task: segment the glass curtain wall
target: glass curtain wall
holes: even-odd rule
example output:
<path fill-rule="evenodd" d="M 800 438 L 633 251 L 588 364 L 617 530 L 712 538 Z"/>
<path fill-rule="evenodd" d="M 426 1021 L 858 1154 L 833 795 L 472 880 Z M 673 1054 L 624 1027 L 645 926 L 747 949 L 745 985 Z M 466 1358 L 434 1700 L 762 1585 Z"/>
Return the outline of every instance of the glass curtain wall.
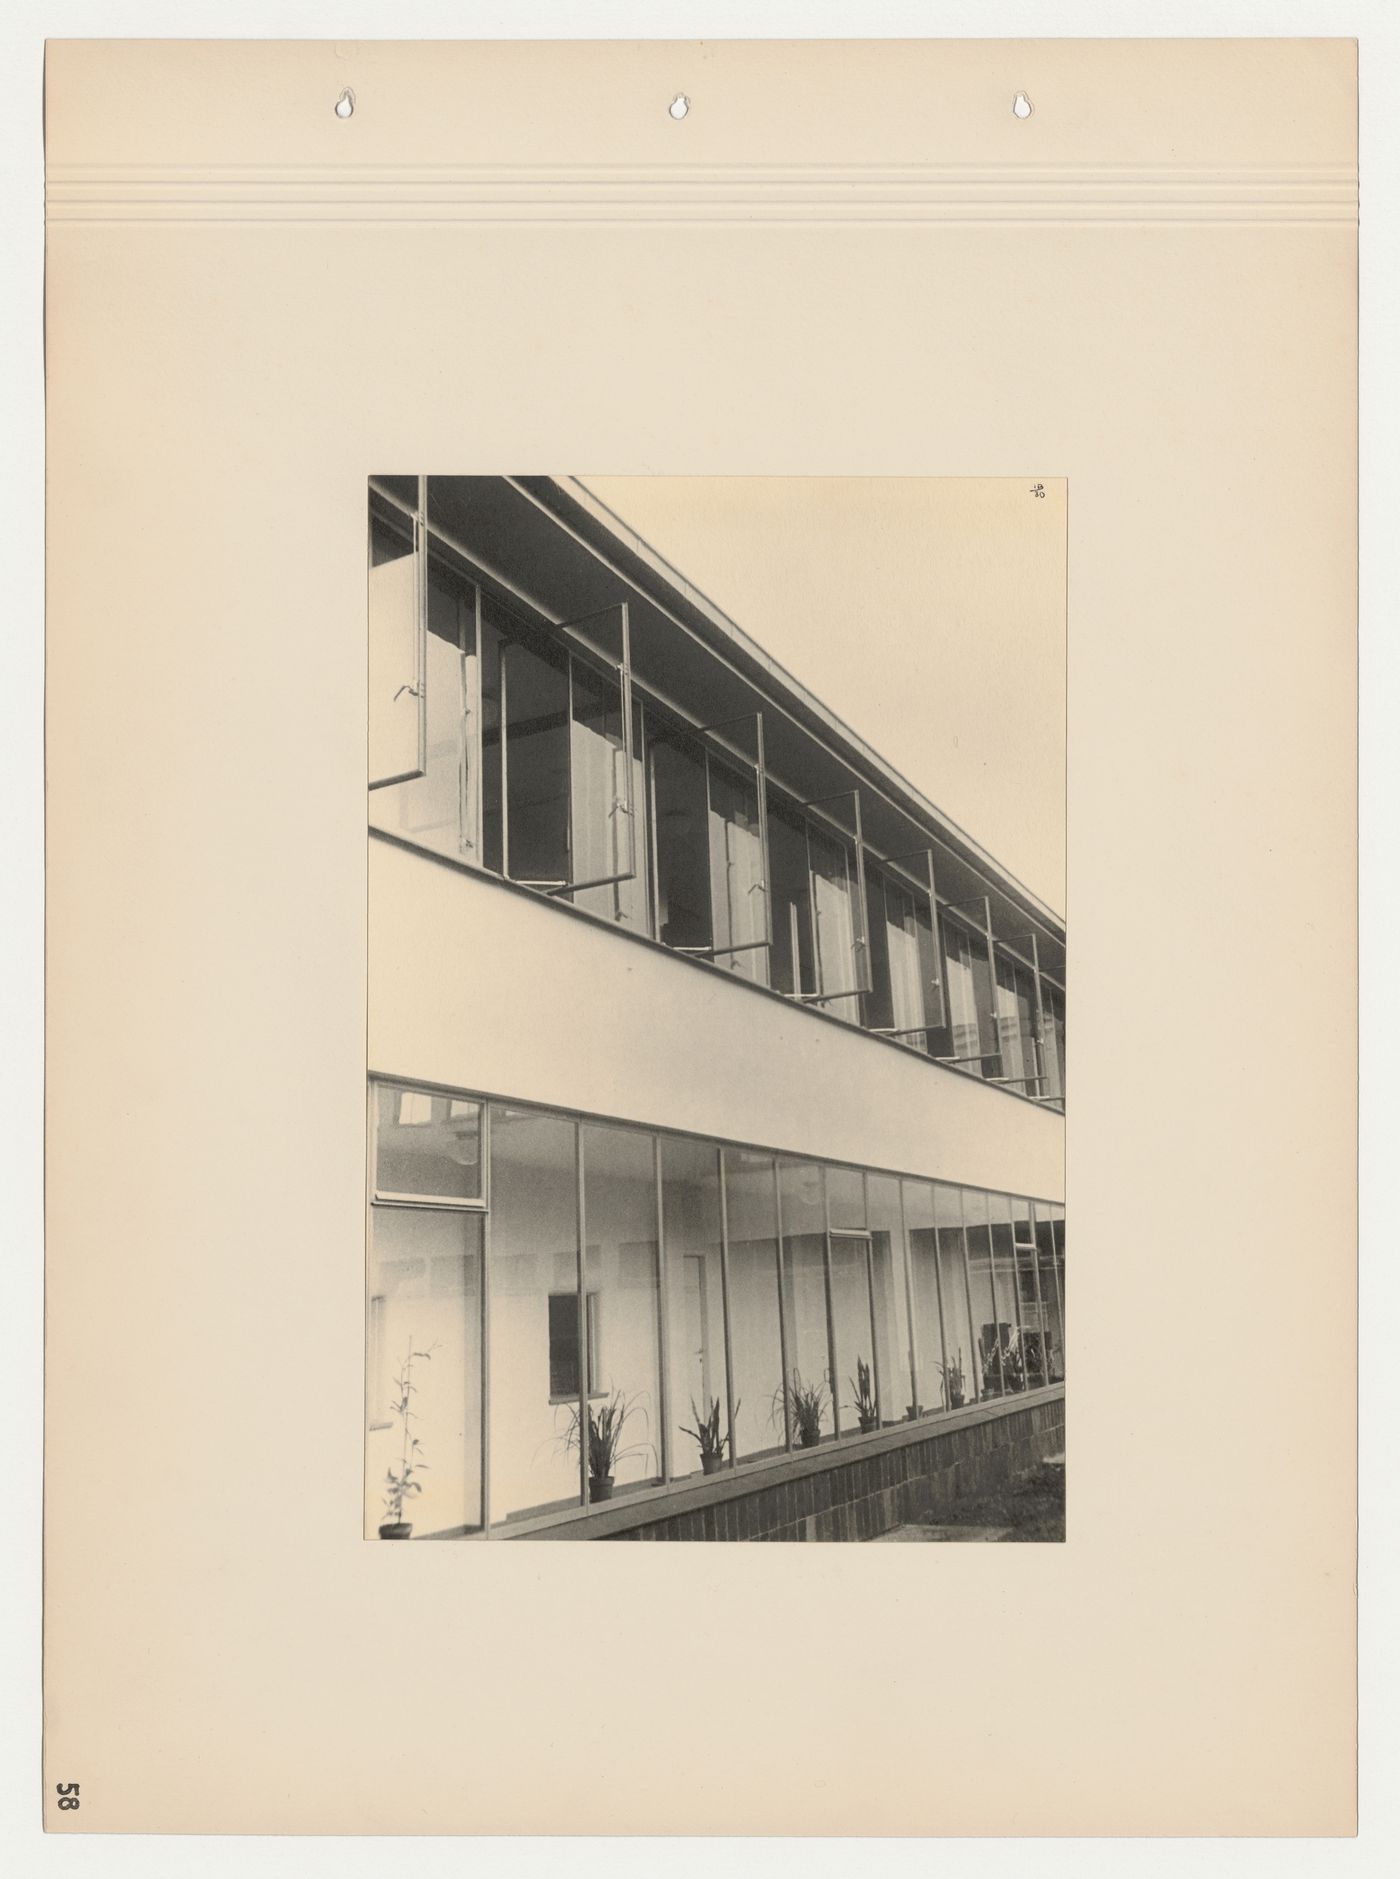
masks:
<path fill-rule="evenodd" d="M 872 1290 L 872 1248 L 868 1229 L 864 1175 L 846 1168 L 827 1167 L 825 1174 L 830 1228 L 830 1279 L 835 1406 L 840 1430 L 869 1432 L 880 1424 Z"/>
<path fill-rule="evenodd" d="M 1013 1223 L 1013 1246 L 1017 1292 L 1021 1321 L 1020 1340 L 1023 1367 L 1028 1390 L 1043 1387 L 1047 1381 L 1047 1357 L 1049 1321 L 1041 1289 L 1031 1203 L 1026 1199 L 1011 1197 L 1009 1201 Z"/>
<path fill-rule="evenodd" d="M 1010 1326 L 999 1319 L 994 1282 L 993 1243 L 987 1208 L 988 1195 L 976 1190 L 962 1190 L 963 1224 L 971 1318 L 975 1344 L 973 1355 L 973 1379 L 978 1397 L 997 1396 L 1004 1394 L 1004 1333 L 1009 1336 Z"/>
<path fill-rule="evenodd" d="M 1027 1387 L 1023 1347 L 1021 1305 L 1017 1284 L 1010 1202 L 1004 1194 L 985 1195 L 992 1241 L 992 1278 L 1001 1348 L 1000 1358 L 1003 1387 L 1006 1393 L 1019 1393 Z"/>
<path fill-rule="evenodd" d="M 420 1537 L 502 1526 L 675 1479 L 956 1409 L 977 1400 L 1064 1379 L 1064 1209 L 1048 1203 L 857 1170 L 407 1086 L 376 1083 L 366 1332 L 366 1534 L 400 1518 Z M 411 1462 L 402 1507 L 394 1506 L 394 1481 Z"/>
<path fill-rule="evenodd" d="M 729 1409 L 720 1184 L 720 1151 L 715 1145 L 680 1137 L 659 1138 L 666 1277 L 669 1308 L 668 1344 L 670 1473 L 675 1477 L 713 1469 L 728 1458 Z M 770 1273 L 768 1299 L 770 1316 L 776 1317 L 776 1271 Z"/>
<path fill-rule="evenodd" d="M 493 1523 L 580 1503 L 582 1482 L 576 1436 L 579 1408 L 578 1128 L 571 1119 L 535 1110 L 492 1104 L 490 1299 L 490 1498 Z M 597 1353 L 597 1299 L 589 1294 L 584 1323 L 584 1386 L 591 1406 L 602 1400 L 602 1380 Z"/>
<path fill-rule="evenodd" d="M 640 1130 L 585 1123 L 581 1140 L 584 1181 L 585 1288 L 593 1300 L 596 1377 L 588 1430 L 589 1497 L 593 1500 L 608 1498 L 616 1488 L 660 1479 L 663 1419 L 660 1393 L 658 1224 L 653 1136 Z"/>
<path fill-rule="evenodd" d="M 943 1313 L 945 1358 L 939 1380 L 941 1405 L 952 1410 L 978 1400 L 981 1378 L 976 1358 L 977 1340 L 972 1314 L 968 1258 L 963 1226 L 964 1194 L 960 1188 L 941 1183 L 934 1185 L 934 1214 L 938 1277 Z"/>
<path fill-rule="evenodd" d="M 482 1523 L 482 1254 L 485 1213 L 481 1105 L 468 1099 L 383 1084 L 375 1091 L 373 1176 L 366 1332 L 366 1536 L 390 1524 L 407 1523 L 416 1534 L 477 1528 Z"/>
<path fill-rule="evenodd" d="M 783 1382 L 786 1370 L 780 1308 L 777 1176 L 773 1156 L 727 1147 L 722 1152 L 729 1289 L 736 1459 L 749 1459 L 783 1450 L 788 1445 Z"/>
<path fill-rule="evenodd" d="M 912 1417 L 911 1349 L 904 1227 L 899 1180 L 889 1175 L 867 1175 L 867 1201 L 870 1235 L 872 1303 L 875 1331 L 875 1360 L 881 1423 L 886 1426 Z"/>
<path fill-rule="evenodd" d="M 833 1380 L 826 1269 L 826 1225 L 822 1166 L 807 1162 L 783 1161 L 779 1163 L 782 1228 L 785 1343 L 787 1362 L 786 1395 L 795 1446 L 812 1447 L 835 1434 Z M 774 1426 L 781 1422 L 782 1400 L 775 1407 Z"/>

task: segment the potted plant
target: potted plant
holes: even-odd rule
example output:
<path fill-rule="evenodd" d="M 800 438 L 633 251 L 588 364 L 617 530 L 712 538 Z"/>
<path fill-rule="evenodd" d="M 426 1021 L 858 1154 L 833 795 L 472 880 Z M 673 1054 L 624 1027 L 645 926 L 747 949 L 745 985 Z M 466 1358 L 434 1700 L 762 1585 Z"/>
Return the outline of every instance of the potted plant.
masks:
<path fill-rule="evenodd" d="M 707 1413 L 702 1417 L 692 1396 L 691 1401 L 693 1425 L 682 1425 L 683 1430 L 694 1438 L 699 1445 L 702 1470 L 705 1475 L 716 1473 L 723 1463 L 725 1447 L 730 1437 L 720 1427 L 721 1406 L 718 1399 L 710 1399 Z M 739 1405 L 736 1401 L 735 1408 L 736 1419 Z"/>
<path fill-rule="evenodd" d="M 423 1490 L 417 1476 L 428 1467 L 422 1458 L 421 1443 L 411 1430 L 410 1423 L 418 1419 L 410 1404 L 417 1387 L 412 1381 L 415 1361 L 430 1361 L 431 1351 L 415 1351 L 410 1335 L 407 1353 L 395 1380 L 395 1395 L 390 1404 L 391 1412 L 402 1424 L 402 1444 L 398 1467 L 391 1465 L 387 1471 L 384 1504 L 385 1518 L 378 1527 L 379 1538 L 390 1540 L 405 1540 L 411 1537 L 411 1523 L 403 1518 L 405 1504 Z"/>
<path fill-rule="evenodd" d="M 647 1451 L 647 1444 L 637 1443 L 624 1446 L 622 1438 L 627 1425 L 639 1417 L 645 1423 L 646 1416 L 636 1397 L 614 1387 L 608 1397 L 595 1408 L 591 1403 L 588 1408 L 588 1493 L 590 1502 L 610 1500 L 613 1491 L 615 1470 L 618 1463 Z M 578 1407 L 571 1407 L 569 1424 L 561 1438 L 566 1451 L 578 1452 L 580 1419 Z"/>
<path fill-rule="evenodd" d="M 873 1392 L 871 1368 L 863 1359 L 858 1357 L 856 1378 L 850 1382 L 854 1393 L 854 1403 L 861 1432 L 868 1433 L 878 1428 L 879 1422 L 876 1400 Z"/>
<path fill-rule="evenodd" d="M 941 1365 L 945 1406 L 950 1409 L 957 1409 L 963 1406 L 965 1401 L 965 1377 L 963 1368 L 961 1347 L 959 1347 L 957 1359 L 954 1363 Z"/>
<path fill-rule="evenodd" d="M 982 1393 L 984 1397 L 999 1396 L 1002 1392 L 1002 1367 L 1003 1353 L 1000 1341 L 994 1341 L 984 1357 L 982 1369 Z"/>
<path fill-rule="evenodd" d="M 825 1379 L 813 1385 L 804 1383 L 798 1370 L 794 1370 L 790 1380 L 778 1386 L 774 1393 L 772 1420 L 776 1427 L 780 1422 L 786 1405 L 800 1447 L 816 1447 L 821 1441 L 821 1425 L 830 1399 Z"/>
<path fill-rule="evenodd" d="M 1008 1340 L 1003 1350 L 1003 1370 L 1006 1392 L 1015 1393 L 1024 1391 L 1026 1387 L 1026 1369 L 1021 1350 L 1016 1344 Z"/>

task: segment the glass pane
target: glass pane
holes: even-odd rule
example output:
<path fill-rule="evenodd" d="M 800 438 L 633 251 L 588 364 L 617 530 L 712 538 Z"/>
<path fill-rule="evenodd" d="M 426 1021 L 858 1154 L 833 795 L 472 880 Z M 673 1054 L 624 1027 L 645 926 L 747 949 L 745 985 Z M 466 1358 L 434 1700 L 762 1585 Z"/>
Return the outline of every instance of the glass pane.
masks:
<path fill-rule="evenodd" d="M 570 807 L 570 728 L 568 720 L 568 682 L 565 662 L 518 643 L 502 645 L 506 701 L 506 778 L 507 800 L 506 849 L 510 879 L 527 884 L 558 887 L 569 879 Z"/>
<path fill-rule="evenodd" d="M 1063 1327 L 1059 1303 L 1058 1280 L 1055 1258 L 1053 1227 L 1048 1203 L 1036 1202 L 1035 1207 L 1035 1235 L 1037 1272 L 1039 1278 L 1041 1306 L 1045 1328 L 1045 1343 L 1047 1358 L 1047 1382 L 1063 1381 L 1064 1375 Z"/>
<path fill-rule="evenodd" d="M 794 997 L 817 989 L 812 945 L 810 892 L 805 831 L 802 824 L 770 804 L 768 817 L 771 879 L 774 910 L 774 940 L 770 969 L 773 987 Z"/>
<path fill-rule="evenodd" d="M 644 791 L 639 712 L 634 701 L 630 793 L 624 745 L 620 681 L 596 674 L 575 659 L 573 676 L 572 777 L 572 880 L 610 883 L 573 893 L 572 904 L 642 933 L 649 929 L 646 848 L 641 813 Z M 631 873 L 631 879 L 610 882 L 609 877 Z M 636 821 L 635 849 L 631 830 Z"/>
<path fill-rule="evenodd" d="M 1013 1087 L 1029 1095 L 1036 1095 L 1039 1089 L 1035 1043 L 1035 1004 L 1034 979 L 1030 970 L 1000 954 L 997 961 L 997 1032 L 1002 1057 L 1001 1074 Z"/>
<path fill-rule="evenodd" d="M 1047 1380 L 1046 1357 L 1048 1320 L 1039 1287 L 1039 1276 L 1029 1200 L 1012 1196 L 1010 1203 L 1013 1222 L 1016 1289 L 1020 1315 L 1020 1350 L 1027 1389 L 1042 1387 Z"/>
<path fill-rule="evenodd" d="M 937 976 L 931 921 L 926 897 L 918 897 L 891 878 L 874 873 L 866 878 L 870 909 L 873 989 L 869 1001 L 869 1028 L 901 1032 L 904 1042 L 922 1049 L 929 1048 L 930 1034 L 924 1027 L 937 1010 L 932 988 Z"/>
<path fill-rule="evenodd" d="M 481 1525 L 481 1216 L 376 1206 L 372 1212 L 366 1360 L 366 1538 L 376 1535 L 382 1523 L 408 1522 L 415 1537 Z"/>
<path fill-rule="evenodd" d="M 503 628 L 508 618 L 489 594 L 480 593 L 481 792 L 482 866 L 496 873 L 503 872 L 504 806 L 503 749 L 501 733 L 501 657 Z"/>
<path fill-rule="evenodd" d="M 717 963 L 742 976 L 766 985 L 768 976 L 767 951 L 761 944 L 766 935 L 765 877 L 760 836 L 758 792 L 755 778 L 743 778 L 710 758 L 709 788 L 710 869 L 714 901 L 714 942 L 716 949 L 743 948 L 747 950 L 727 952 L 717 949 Z"/>
<path fill-rule="evenodd" d="M 952 1052 L 963 1068 L 982 1075 L 995 1068 L 995 1055 L 988 1048 L 996 1034 L 991 1019 L 991 981 L 985 943 L 955 919 L 945 917 L 944 926 Z"/>
<path fill-rule="evenodd" d="M 659 1307 L 657 1213 L 653 1136 L 637 1130 L 587 1125 L 582 1130 L 585 1182 L 586 1290 L 596 1298 L 597 1388 L 590 1406 L 589 1456 L 590 1500 L 608 1498 L 615 1486 L 652 1482 L 660 1477 Z"/>
<path fill-rule="evenodd" d="M 491 1306 L 491 1520 L 577 1504 L 581 1498 L 578 1450 L 569 1443 L 570 1414 L 577 1415 L 577 1403 L 553 1401 L 551 1369 L 557 1369 L 559 1322 L 550 1298 L 568 1296 L 574 1299 L 573 1326 L 577 1329 L 577 1206 L 574 1123 L 562 1117 L 492 1105 Z M 555 1312 L 554 1366 L 551 1362 L 551 1311 Z"/>
<path fill-rule="evenodd" d="M 913 1402 L 911 1386 L 908 1318 L 899 1180 L 892 1177 L 871 1174 L 868 1178 L 868 1201 L 871 1232 L 872 1275 L 877 1378 L 881 1420 L 885 1425 L 912 1418 Z"/>
<path fill-rule="evenodd" d="M 975 1358 L 976 1342 L 972 1321 L 963 1233 L 963 1193 L 958 1187 L 938 1183 L 934 1190 L 934 1213 L 939 1287 L 941 1291 L 946 1359 L 939 1379 L 941 1406 L 955 1410 L 976 1399 L 979 1379 Z"/>
<path fill-rule="evenodd" d="M 1064 1066 L 1065 1024 L 1063 995 L 1055 988 L 1042 982 L 1044 1014 L 1045 1081 L 1044 1094 L 1048 1097 L 1062 1100 L 1064 1093 Z"/>
<path fill-rule="evenodd" d="M 937 1244 L 934 1229 L 933 1186 L 925 1182 L 907 1181 L 903 1183 L 905 1213 L 909 1242 L 919 1378 L 918 1410 L 923 1411 L 938 1407 L 942 1400 L 943 1349 L 936 1263 Z"/>
<path fill-rule="evenodd" d="M 822 995 L 821 1008 L 852 1023 L 859 1023 L 859 968 L 856 948 L 855 873 L 848 848 L 843 842 L 808 824 L 808 841 L 817 947 L 817 989 Z"/>
<path fill-rule="evenodd" d="M 1067 1309 L 1065 1286 L 1066 1276 L 1065 1253 L 1065 1208 L 1057 1203 L 1051 1211 L 1056 1257 L 1056 1272 L 1059 1283 L 1058 1300 L 1062 1329 L 1065 1324 Z"/>
<path fill-rule="evenodd" d="M 776 1192 L 772 1157 L 727 1147 L 723 1152 L 731 1304 L 730 1315 L 734 1379 L 736 1454 L 741 1459 L 782 1451 L 786 1445 L 782 1386 L 783 1370 L 778 1286 Z"/>
<path fill-rule="evenodd" d="M 1010 1204 L 1006 1196 L 993 1194 L 986 1197 L 993 1247 L 993 1280 L 996 1302 L 996 1313 L 1001 1341 L 1001 1372 L 1006 1393 L 1018 1393 L 1025 1388 L 1025 1368 L 1021 1345 L 1021 1305 L 1017 1286 Z"/>
<path fill-rule="evenodd" d="M 787 1326 L 788 1396 L 795 1446 L 812 1447 L 834 1430 L 825 1277 L 825 1220 L 821 1168 L 813 1163 L 780 1162 L 784 1268 L 784 1309 Z"/>
<path fill-rule="evenodd" d="M 729 1457 L 724 1328 L 718 1149 L 711 1144 L 680 1138 L 661 1138 L 664 1239 L 669 1305 L 670 1452 L 672 1476 L 716 1471 Z M 774 1315 L 776 1281 L 770 1272 L 768 1295 L 770 1317 Z"/>
<path fill-rule="evenodd" d="M 839 1420 L 842 1433 L 869 1432 L 880 1426 L 874 1380 L 872 1317 L 866 1239 L 834 1235 L 831 1242 L 831 1291 Z"/>
<path fill-rule="evenodd" d="M 977 1190 L 963 1189 L 962 1193 L 970 1291 L 970 1304 L 975 1340 L 974 1373 L 972 1379 L 980 1396 L 1000 1396 L 1003 1390 L 1002 1344 L 999 1332 L 999 1319 L 993 1285 L 992 1237 L 988 1220 L 986 1195 Z"/>
<path fill-rule="evenodd" d="M 385 519 L 371 511 L 369 521 L 369 561 L 367 603 L 368 657 L 368 780 L 371 787 L 397 777 L 409 777 L 418 771 L 420 753 L 419 646 L 419 558 L 415 555 L 412 525 L 408 518 Z"/>
<path fill-rule="evenodd" d="M 424 776 L 370 792 L 370 817 L 373 825 L 446 854 L 476 858 L 476 761 L 471 749 L 471 700 L 476 681 L 475 589 L 435 562 L 429 566 L 426 719 L 426 770 Z"/>
<path fill-rule="evenodd" d="M 830 1224 L 836 1230 L 863 1231 L 867 1224 L 864 1176 L 861 1171 L 829 1165 L 826 1170 L 827 1202 Z"/>
<path fill-rule="evenodd" d="M 481 1199 L 480 1104 L 467 1099 L 379 1083 L 376 1088 L 377 1121 L 375 1190 L 381 1194 L 406 1194 L 460 1200 Z"/>
<path fill-rule="evenodd" d="M 651 752 L 655 860 L 657 881 L 658 937 L 670 947 L 706 952 L 712 944 L 705 766 L 703 756 L 675 743 L 653 738 Z"/>

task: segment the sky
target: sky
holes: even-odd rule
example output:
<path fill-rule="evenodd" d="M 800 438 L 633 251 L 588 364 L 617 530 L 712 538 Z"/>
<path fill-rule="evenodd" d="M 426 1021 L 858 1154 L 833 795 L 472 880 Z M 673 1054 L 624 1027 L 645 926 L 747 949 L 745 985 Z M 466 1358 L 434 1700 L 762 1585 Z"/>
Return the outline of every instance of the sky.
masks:
<path fill-rule="evenodd" d="M 831 710 L 1054 911 L 1064 914 L 1065 829 L 1066 485 L 1009 479 L 588 477 L 587 487 Z"/>

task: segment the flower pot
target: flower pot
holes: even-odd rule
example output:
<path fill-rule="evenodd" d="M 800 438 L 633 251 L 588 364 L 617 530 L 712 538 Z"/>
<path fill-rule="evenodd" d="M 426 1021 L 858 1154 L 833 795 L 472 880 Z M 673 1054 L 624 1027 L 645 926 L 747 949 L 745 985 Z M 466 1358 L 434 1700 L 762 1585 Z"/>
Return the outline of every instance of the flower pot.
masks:
<path fill-rule="evenodd" d="M 612 1497 L 614 1482 L 612 1475 L 602 1477 L 590 1477 L 589 1484 L 589 1495 L 590 1501 L 606 1501 Z"/>
<path fill-rule="evenodd" d="M 713 1475 L 721 1469 L 723 1462 L 723 1457 L 715 1453 L 701 1453 L 702 1472 L 706 1475 Z"/>
<path fill-rule="evenodd" d="M 965 1397 L 963 1390 L 956 1388 L 950 1388 L 948 1394 L 949 1409 L 958 1409 L 964 1406 Z"/>
<path fill-rule="evenodd" d="M 412 1529 L 411 1522 L 400 1521 L 382 1523 L 378 1530 L 379 1537 L 384 1540 L 406 1540 L 410 1538 Z"/>
<path fill-rule="evenodd" d="M 805 1448 L 815 1447 L 819 1445 L 821 1438 L 819 1430 L 801 1429 L 799 1433 L 799 1445 Z"/>
<path fill-rule="evenodd" d="M 858 1416 L 860 1432 L 869 1433 L 875 1431 L 879 1426 L 877 1418 L 874 1414 L 862 1414 Z"/>

